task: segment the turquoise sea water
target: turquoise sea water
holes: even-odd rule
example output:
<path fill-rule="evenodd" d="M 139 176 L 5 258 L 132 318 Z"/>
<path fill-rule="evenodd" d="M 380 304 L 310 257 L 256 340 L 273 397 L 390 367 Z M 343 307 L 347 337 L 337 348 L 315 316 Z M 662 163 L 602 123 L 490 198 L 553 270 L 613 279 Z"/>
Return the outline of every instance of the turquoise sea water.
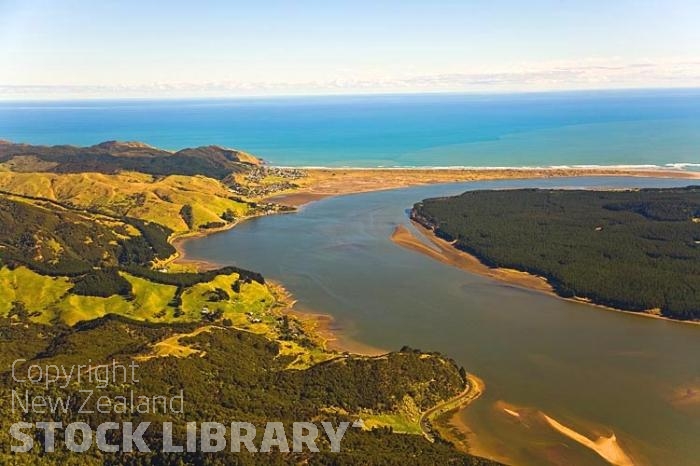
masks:
<path fill-rule="evenodd" d="M 0 103 L 0 139 L 39 144 L 63 144 L 90 145 L 106 140 L 137 140 L 168 149 L 178 149 L 190 146 L 217 144 L 249 151 L 276 165 L 291 166 L 540 166 L 563 165 L 679 165 L 700 170 L 700 94 L 699 90 L 610 91 L 498 95 L 417 95 L 277 98 L 225 100 L 14 102 Z"/>

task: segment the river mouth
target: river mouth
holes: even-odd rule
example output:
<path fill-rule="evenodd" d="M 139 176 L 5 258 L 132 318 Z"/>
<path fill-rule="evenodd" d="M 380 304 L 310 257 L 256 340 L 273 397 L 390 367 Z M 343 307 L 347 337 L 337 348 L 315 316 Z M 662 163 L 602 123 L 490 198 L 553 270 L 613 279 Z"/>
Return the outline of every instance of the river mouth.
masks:
<path fill-rule="evenodd" d="M 412 229 L 405 210 L 424 198 L 455 194 L 471 189 L 535 187 L 604 188 L 684 186 L 692 182 L 681 180 L 607 177 L 500 181 L 428 186 L 329 198 L 308 205 L 296 214 L 264 217 L 247 221 L 232 230 L 189 241 L 183 247 L 190 258 L 235 265 L 257 271 L 285 285 L 302 307 L 330 314 L 349 337 L 372 347 L 397 349 L 405 345 L 445 353 L 486 381 L 486 393 L 452 421 L 472 434 L 467 439 L 473 451 L 523 465 L 556 464 L 600 465 L 612 464 L 593 450 L 554 429 L 539 412 L 592 440 L 613 435 L 633 464 L 694 465 L 700 457 L 700 404 L 693 394 L 700 385 L 700 337 L 697 326 L 647 319 L 570 302 L 470 274 L 393 244 L 389 238 L 398 224 Z"/>

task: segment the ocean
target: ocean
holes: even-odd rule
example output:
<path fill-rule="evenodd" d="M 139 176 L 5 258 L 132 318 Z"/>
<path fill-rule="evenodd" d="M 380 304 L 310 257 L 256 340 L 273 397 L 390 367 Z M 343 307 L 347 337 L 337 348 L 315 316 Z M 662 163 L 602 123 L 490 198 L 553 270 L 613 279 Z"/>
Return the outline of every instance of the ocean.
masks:
<path fill-rule="evenodd" d="M 378 167 L 440 167 L 455 166 L 478 167 L 589 166 L 660 166 L 700 170 L 700 90 L 677 90 L 566 92 L 489 95 L 447 94 L 260 98 L 201 100 L 112 100 L 29 102 L 0 102 L 0 139 L 36 144 L 60 144 L 89 145 L 108 140 L 135 140 L 171 150 L 213 144 L 240 149 L 254 154 L 277 166 Z"/>

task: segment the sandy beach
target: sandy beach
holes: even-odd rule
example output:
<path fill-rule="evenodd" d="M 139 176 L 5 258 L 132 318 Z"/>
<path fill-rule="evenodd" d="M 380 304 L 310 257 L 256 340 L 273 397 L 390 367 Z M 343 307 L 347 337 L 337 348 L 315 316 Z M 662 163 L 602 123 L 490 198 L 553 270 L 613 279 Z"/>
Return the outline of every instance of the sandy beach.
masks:
<path fill-rule="evenodd" d="M 681 320 L 668 318 L 660 315 L 656 310 L 641 312 L 625 310 L 597 304 L 583 298 L 566 298 L 558 295 L 545 278 L 514 269 L 500 268 L 493 268 L 484 264 L 476 257 L 463 251 L 456 249 L 452 244 L 434 235 L 432 230 L 412 221 L 413 226 L 419 231 L 421 235 L 432 247 L 422 241 L 403 225 L 397 225 L 390 239 L 396 244 L 405 248 L 422 254 L 451 266 L 514 286 L 545 293 L 559 299 L 588 305 L 604 310 L 624 313 L 633 316 L 659 319 L 681 325 L 700 325 L 700 321 Z"/>
<path fill-rule="evenodd" d="M 335 169 L 327 168 L 304 169 L 306 176 L 294 181 L 298 188 L 281 192 L 261 199 L 266 202 L 272 202 L 297 207 L 323 198 L 337 195 L 375 191 L 422 185 L 454 182 L 565 177 L 600 176 L 619 176 L 700 179 L 700 173 L 668 169 L 582 168 L 511 168 L 476 169 L 448 168 L 441 169 L 407 168 Z"/>
<path fill-rule="evenodd" d="M 555 295 L 551 285 L 543 278 L 523 272 L 511 269 L 489 267 L 480 262 L 476 257 L 455 248 L 452 244 L 433 235 L 431 231 L 416 222 L 412 222 L 416 229 L 430 242 L 430 246 L 415 236 L 409 229 L 402 225 L 396 227 L 391 237 L 393 242 L 403 247 L 428 256 L 443 263 L 474 273 L 494 279 L 512 285 L 535 290 Z"/>
<path fill-rule="evenodd" d="M 367 356 L 379 356 L 387 353 L 391 350 L 379 348 L 354 340 L 347 335 L 347 329 L 337 324 L 336 320 L 329 314 L 317 313 L 310 310 L 297 308 L 293 301 L 283 312 L 294 317 L 300 322 L 312 333 L 321 340 L 322 345 L 326 350 L 342 353 L 349 353 Z"/>
<path fill-rule="evenodd" d="M 428 420 L 440 436 L 445 440 L 451 443 L 458 449 L 466 453 L 470 453 L 470 448 L 465 436 L 466 431 L 451 421 L 463 409 L 465 409 L 482 395 L 486 389 L 486 384 L 482 379 L 473 374 L 467 373 L 467 380 L 468 387 L 465 391 L 453 399 L 435 407 L 423 414 L 423 418 Z"/>

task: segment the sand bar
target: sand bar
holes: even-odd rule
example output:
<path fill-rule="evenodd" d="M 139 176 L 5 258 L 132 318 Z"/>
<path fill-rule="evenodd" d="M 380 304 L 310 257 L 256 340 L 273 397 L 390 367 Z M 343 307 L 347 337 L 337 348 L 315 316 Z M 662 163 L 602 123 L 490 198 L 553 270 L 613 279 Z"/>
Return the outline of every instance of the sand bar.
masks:
<path fill-rule="evenodd" d="M 624 451 L 619 444 L 614 433 L 609 437 L 600 437 L 594 441 L 570 428 L 560 423 L 554 419 L 543 413 L 541 414 L 551 427 L 567 437 L 594 451 L 609 463 L 615 466 L 634 466 L 634 462 Z"/>
<path fill-rule="evenodd" d="M 505 283 L 509 285 L 545 293 L 554 297 L 576 303 L 584 304 L 605 310 L 619 312 L 634 316 L 658 319 L 682 325 L 700 325 L 700 320 L 683 320 L 673 319 L 659 315 L 656 310 L 642 311 L 632 311 L 616 308 L 594 303 L 587 299 L 575 297 L 569 298 L 559 296 L 545 278 L 514 269 L 502 268 L 492 268 L 482 263 L 477 257 L 455 248 L 453 244 L 438 237 L 429 229 L 416 222 L 411 221 L 413 225 L 423 238 L 429 242 L 431 246 L 422 241 L 403 225 L 398 225 L 390 238 L 394 243 L 412 251 L 420 253 L 451 266 Z"/>
<path fill-rule="evenodd" d="M 545 279 L 528 273 L 510 269 L 489 267 L 480 262 L 476 257 L 455 248 L 452 244 L 433 235 L 432 231 L 415 222 L 412 222 L 417 230 L 421 232 L 425 238 L 429 240 L 433 247 L 429 246 L 418 238 L 407 228 L 403 225 L 398 225 L 390 238 L 393 242 L 408 249 L 421 253 L 446 264 L 454 266 L 464 270 L 494 279 L 512 285 L 535 290 L 555 295 L 553 289 Z"/>
<path fill-rule="evenodd" d="M 267 202 L 273 202 L 297 207 L 322 198 L 339 195 L 392 189 L 430 184 L 493 180 L 596 176 L 617 176 L 700 179 L 700 173 L 673 169 L 609 168 L 595 168 L 461 168 L 366 168 L 348 169 L 318 168 L 304 169 L 306 176 L 294 181 L 296 188 L 260 199 Z"/>

